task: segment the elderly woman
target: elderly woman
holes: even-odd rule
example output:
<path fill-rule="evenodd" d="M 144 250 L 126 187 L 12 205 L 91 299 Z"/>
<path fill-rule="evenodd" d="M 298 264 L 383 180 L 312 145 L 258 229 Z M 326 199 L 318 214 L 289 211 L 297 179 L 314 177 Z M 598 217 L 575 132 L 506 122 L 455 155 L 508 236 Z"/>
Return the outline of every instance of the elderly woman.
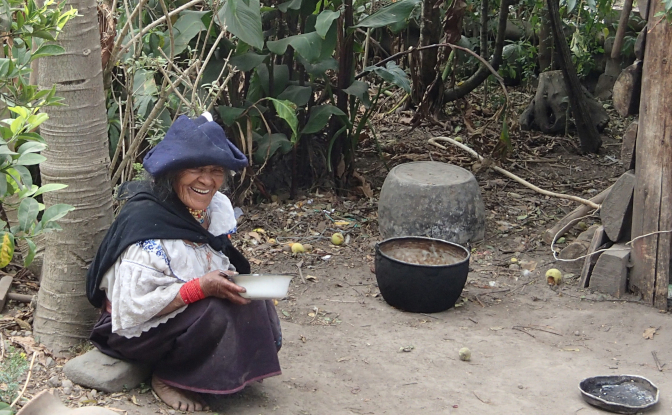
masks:
<path fill-rule="evenodd" d="M 277 353 L 281 345 L 280 323 L 273 304 L 269 301 L 249 300 L 239 295 L 246 290 L 227 279 L 237 272 L 250 273 L 249 262 L 232 245 L 229 238 L 236 230 L 236 220 L 229 198 L 218 192 L 230 171 L 238 170 L 249 164 L 244 155 L 228 141 L 221 127 L 207 113 L 194 120 L 180 116 L 167 132 L 165 139 L 146 155 L 143 164 L 153 180 L 137 185 L 105 237 L 87 274 L 87 296 L 93 305 L 102 309 L 102 314 L 91 335 L 91 340 L 101 352 L 117 358 L 151 364 L 153 368 L 152 388 L 163 401 L 177 410 L 196 411 L 206 408 L 199 394 L 229 394 L 239 391 L 251 382 L 281 373 Z"/>

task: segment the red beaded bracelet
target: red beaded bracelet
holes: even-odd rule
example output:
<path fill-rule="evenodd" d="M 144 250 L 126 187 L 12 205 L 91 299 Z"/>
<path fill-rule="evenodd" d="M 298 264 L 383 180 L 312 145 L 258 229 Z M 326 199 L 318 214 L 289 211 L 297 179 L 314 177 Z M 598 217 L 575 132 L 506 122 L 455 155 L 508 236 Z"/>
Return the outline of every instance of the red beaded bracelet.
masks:
<path fill-rule="evenodd" d="M 205 295 L 201 287 L 199 278 L 196 278 L 186 283 L 181 287 L 179 292 L 181 297 L 185 304 L 189 304 L 204 299 Z"/>

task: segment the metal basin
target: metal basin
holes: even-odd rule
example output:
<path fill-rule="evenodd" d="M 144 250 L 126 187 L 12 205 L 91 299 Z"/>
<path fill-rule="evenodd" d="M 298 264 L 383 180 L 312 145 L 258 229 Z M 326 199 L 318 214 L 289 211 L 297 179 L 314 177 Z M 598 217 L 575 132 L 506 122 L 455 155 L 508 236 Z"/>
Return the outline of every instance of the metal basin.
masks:
<path fill-rule="evenodd" d="M 460 296 L 465 285 L 469 268 L 470 251 L 457 244 L 438 239 L 423 237 L 397 237 L 388 239 L 376 245 L 375 266 L 376 276 L 381 294 L 387 303 L 404 311 L 430 313 L 443 311 L 453 306 Z"/>
<path fill-rule="evenodd" d="M 624 414 L 635 414 L 648 409 L 657 404 L 659 397 L 659 391 L 657 387 L 646 378 L 634 375 L 613 375 L 611 376 L 599 376 L 587 378 L 580 382 L 579 388 L 585 401 L 592 405 L 612 412 Z"/>

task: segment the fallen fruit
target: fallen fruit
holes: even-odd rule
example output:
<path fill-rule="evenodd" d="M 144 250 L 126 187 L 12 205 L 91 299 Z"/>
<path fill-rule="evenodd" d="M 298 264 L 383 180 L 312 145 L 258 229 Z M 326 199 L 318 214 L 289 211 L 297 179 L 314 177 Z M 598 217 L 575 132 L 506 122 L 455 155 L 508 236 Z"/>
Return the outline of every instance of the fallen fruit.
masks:
<path fill-rule="evenodd" d="M 556 269 L 549 269 L 545 274 L 547 281 L 549 285 L 560 285 L 562 281 L 562 274 L 560 270 Z"/>
<path fill-rule="evenodd" d="M 459 350 L 459 356 L 460 360 L 465 361 L 470 361 L 471 359 L 471 352 L 469 348 L 465 347 L 464 347 Z"/>
<path fill-rule="evenodd" d="M 301 243 L 294 243 L 293 245 L 292 243 L 291 249 L 292 253 L 302 253 L 306 252 L 305 248 L 304 247 Z"/>
<path fill-rule="evenodd" d="M 342 233 L 338 232 L 340 233 L 335 233 L 331 236 L 331 240 L 332 244 L 337 245 L 342 245 L 344 241 L 344 237 Z"/>
<path fill-rule="evenodd" d="M 511 264 L 512 263 L 516 263 L 518 262 L 517 258 L 513 257 L 510 259 Z"/>

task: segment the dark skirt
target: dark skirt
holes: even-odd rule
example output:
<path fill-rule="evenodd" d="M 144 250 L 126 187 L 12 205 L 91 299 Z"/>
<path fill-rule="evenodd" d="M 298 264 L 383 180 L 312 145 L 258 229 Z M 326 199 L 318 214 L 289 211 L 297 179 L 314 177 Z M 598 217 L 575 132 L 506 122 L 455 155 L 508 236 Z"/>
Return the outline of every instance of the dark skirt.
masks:
<path fill-rule="evenodd" d="M 241 390 L 249 383 L 268 377 L 281 374 L 277 353 L 281 345 L 280 323 L 274 305 L 269 301 L 253 301 L 247 305 L 235 305 L 226 300 L 211 297 L 188 305 L 186 310 L 160 325 L 134 338 L 128 338 L 112 333 L 111 315 L 104 310 L 89 339 L 103 353 L 119 359 L 152 364 L 154 375 L 167 384 L 178 388 L 201 393 L 218 394 L 230 394 Z"/>

